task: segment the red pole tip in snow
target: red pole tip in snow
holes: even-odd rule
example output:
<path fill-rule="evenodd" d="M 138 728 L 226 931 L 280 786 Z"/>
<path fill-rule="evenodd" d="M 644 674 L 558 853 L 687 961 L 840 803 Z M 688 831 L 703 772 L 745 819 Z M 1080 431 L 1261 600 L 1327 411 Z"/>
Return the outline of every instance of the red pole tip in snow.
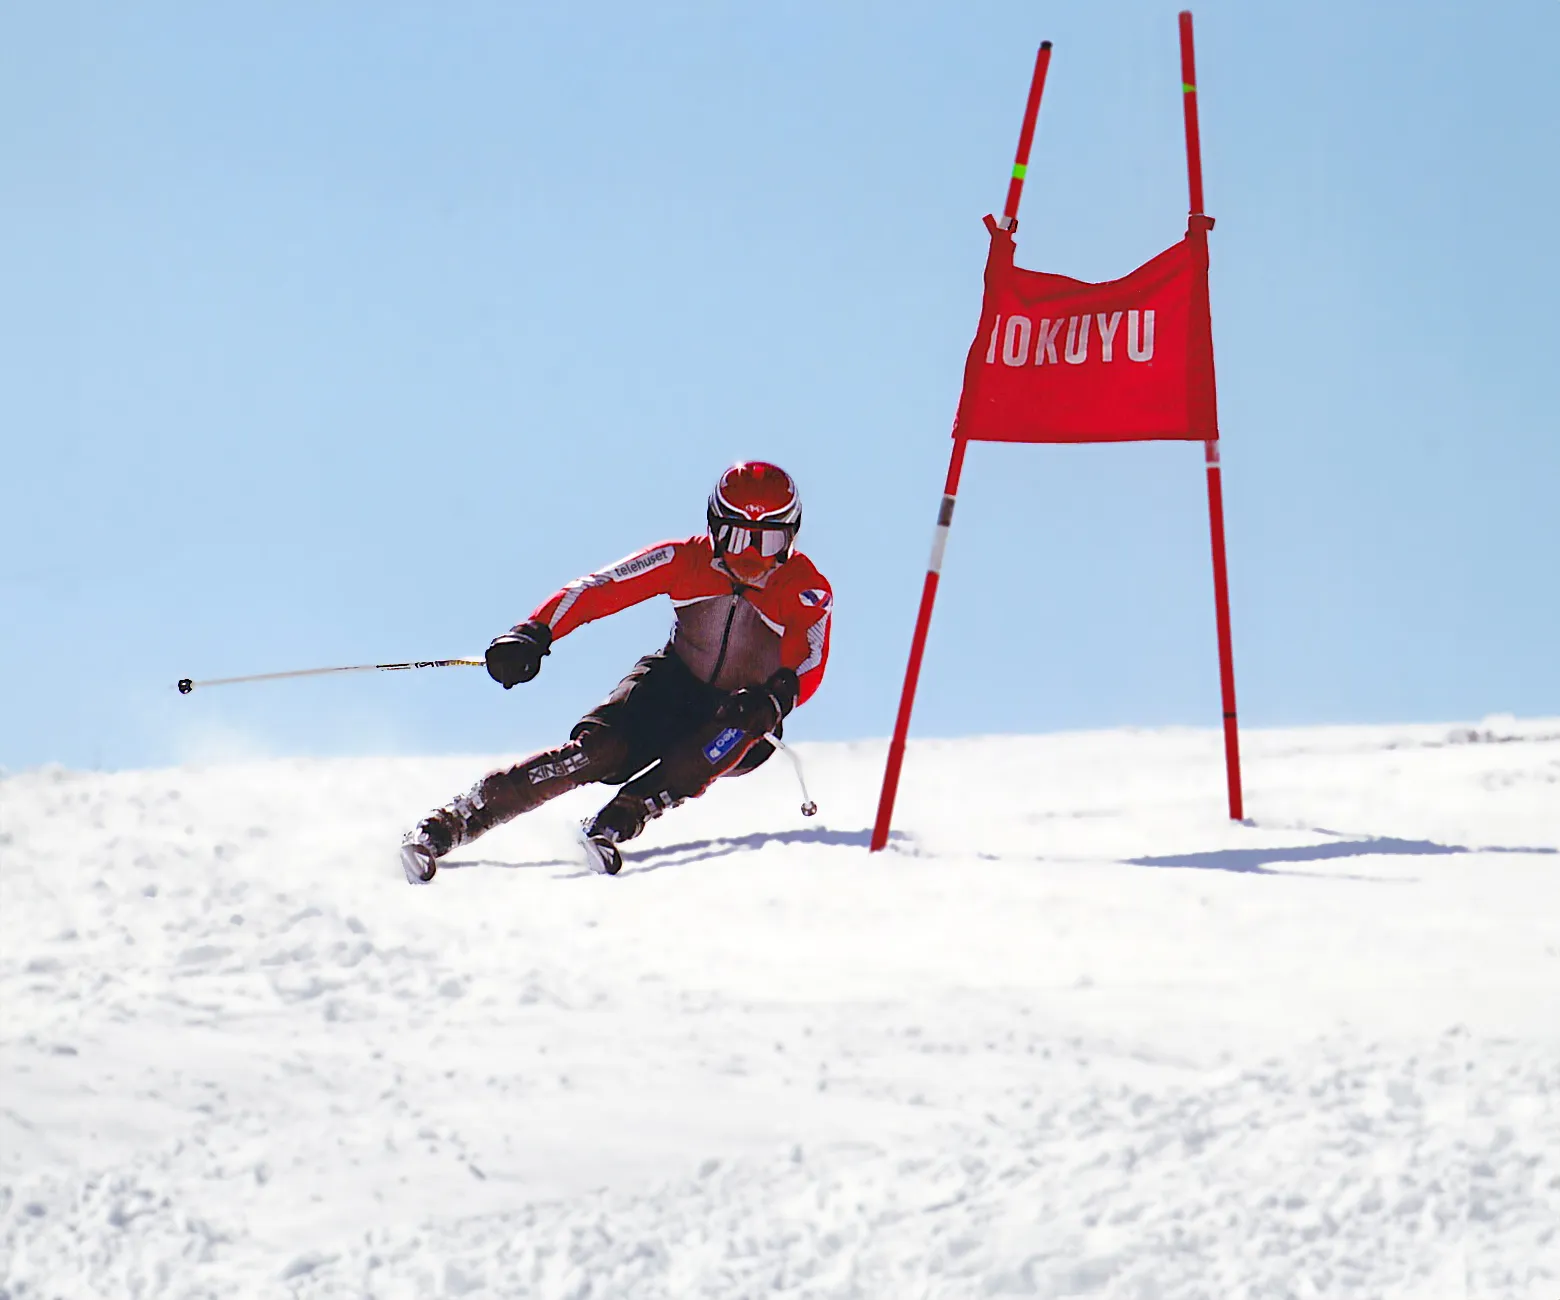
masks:
<path fill-rule="evenodd" d="M 1048 40 L 1042 43 L 1038 51 L 1010 183 L 1004 206 L 1004 215 L 1000 224 L 1002 229 L 1011 229 L 1016 221 L 1039 109 L 1053 44 Z"/>
<path fill-rule="evenodd" d="M 1197 93 L 1192 18 L 1191 11 L 1182 11 L 1179 16 L 1183 103 L 1189 182 L 1189 213 L 1203 214 L 1204 208 L 1197 101 Z"/>
<path fill-rule="evenodd" d="M 1216 606 L 1216 619 L 1227 779 L 1229 815 L 1231 820 L 1240 821 L 1244 818 L 1238 723 L 1233 664 L 1231 620 L 1228 584 L 1220 459 L 1217 442 L 1206 442 L 1206 465 Z"/>

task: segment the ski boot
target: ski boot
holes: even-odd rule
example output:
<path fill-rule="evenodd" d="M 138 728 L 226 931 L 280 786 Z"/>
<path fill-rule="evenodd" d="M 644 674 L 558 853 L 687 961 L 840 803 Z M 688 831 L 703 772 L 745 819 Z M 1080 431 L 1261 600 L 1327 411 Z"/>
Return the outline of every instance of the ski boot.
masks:
<path fill-rule="evenodd" d="M 436 862 L 454 847 L 455 838 L 437 813 L 424 820 L 404 837 L 400 853 L 401 861 L 408 883 L 416 885 L 430 883 L 436 874 Z"/>
<path fill-rule="evenodd" d="M 622 865 L 620 845 L 637 837 L 643 830 L 647 822 L 681 803 L 683 799 L 655 787 L 659 765 L 622 789 L 596 814 L 582 823 L 580 833 L 591 869 L 607 875 L 617 875 Z"/>
<path fill-rule="evenodd" d="M 585 853 L 586 865 L 597 874 L 618 875 L 622 865 L 622 855 L 610 832 L 592 834 L 590 829 L 593 819 L 588 819 L 580 826 L 579 837 Z"/>

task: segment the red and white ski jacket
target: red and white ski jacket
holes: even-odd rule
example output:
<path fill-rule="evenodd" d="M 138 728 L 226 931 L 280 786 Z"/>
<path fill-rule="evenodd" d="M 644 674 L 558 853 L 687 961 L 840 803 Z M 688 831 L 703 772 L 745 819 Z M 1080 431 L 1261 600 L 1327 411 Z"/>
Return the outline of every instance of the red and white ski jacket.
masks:
<path fill-rule="evenodd" d="M 832 590 L 808 557 L 798 551 L 770 572 L 760 586 L 744 586 L 717 564 L 710 537 L 701 535 L 684 540 L 662 542 L 633 554 L 608 567 L 571 582 L 540 605 L 529 618 L 548 624 L 555 640 L 578 627 L 658 595 L 670 595 L 677 616 L 669 646 L 698 678 L 723 690 L 760 685 L 782 666 L 796 671 L 799 681 L 798 704 L 805 702 L 821 683 L 828 655 Z"/>

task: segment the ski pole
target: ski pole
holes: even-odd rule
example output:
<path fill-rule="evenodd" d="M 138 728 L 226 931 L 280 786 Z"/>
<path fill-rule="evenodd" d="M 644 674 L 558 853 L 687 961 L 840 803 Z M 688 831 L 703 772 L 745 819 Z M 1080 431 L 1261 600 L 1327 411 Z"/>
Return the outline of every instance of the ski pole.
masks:
<path fill-rule="evenodd" d="M 486 666 L 483 658 L 458 658 L 452 659 L 316 668 L 196 681 L 189 678 L 181 678 L 176 687 L 181 694 L 188 695 L 197 687 L 204 687 L 331 674 L 376 671 L 397 671 L 454 666 Z"/>
<path fill-rule="evenodd" d="M 765 733 L 765 738 L 788 757 L 793 765 L 803 796 L 804 801 L 800 809 L 803 816 L 810 817 L 815 816 L 818 810 L 816 803 L 810 799 L 804 777 L 802 763 L 798 755 L 786 745 L 774 733 Z"/>

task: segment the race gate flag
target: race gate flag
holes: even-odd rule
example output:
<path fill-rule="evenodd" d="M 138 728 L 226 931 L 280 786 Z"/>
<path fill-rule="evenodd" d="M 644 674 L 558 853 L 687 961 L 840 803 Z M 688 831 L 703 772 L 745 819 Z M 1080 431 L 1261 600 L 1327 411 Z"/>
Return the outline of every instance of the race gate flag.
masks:
<path fill-rule="evenodd" d="M 1186 238 L 1122 279 L 1096 284 L 1016 267 L 1014 233 L 987 216 L 990 239 L 981 322 L 967 361 L 953 436 L 967 440 L 1015 442 L 1104 442 L 1158 439 L 1212 440 L 1218 437 L 1207 277 L 1209 217 L 1194 217 Z"/>
<path fill-rule="evenodd" d="M 1092 284 L 1015 265 L 1017 216 L 1052 47 L 1043 41 L 1037 56 L 1002 218 L 985 217 L 990 240 L 980 323 L 966 360 L 948 468 L 870 844 L 872 852 L 886 848 L 907 742 L 908 729 L 967 449 L 972 442 L 1119 443 L 1148 440 L 1184 440 L 1204 443 L 1229 817 L 1241 821 L 1243 812 L 1208 277 L 1208 234 L 1215 222 L 1204 211 L 1191 13 L 1179 14 L 1182 101 L 1189 183 L 1188 223 L 1184 239 L 1119 280 Z"/>

